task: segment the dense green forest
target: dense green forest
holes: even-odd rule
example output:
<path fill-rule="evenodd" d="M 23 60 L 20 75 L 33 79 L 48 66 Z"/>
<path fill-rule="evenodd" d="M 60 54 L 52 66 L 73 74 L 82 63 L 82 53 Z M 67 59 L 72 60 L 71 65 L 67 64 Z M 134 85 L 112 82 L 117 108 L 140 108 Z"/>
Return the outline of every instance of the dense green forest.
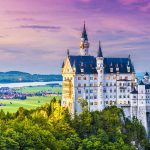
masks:
<path fill-rule="evenodd" d="M 135 118 L 131 121 L 125 118 L 122 110 L 114 106 L 106 108 L 102 111 L 88 112 L 86 104 L 84 101 L 81 104 L 83 111 L 81 114 L 76 114 L 74 117 L 69 115 L 68 111 L 60 106 L 60 101 L 58 101 L 54 98 L 50 103 L 32 110 L 28 110 L 21 108 L 15 113 L 4 113 L 1 109 L 0 116 L 0 150 L 134 150 L 138 147 L 148 149 L 149 147 L 148 140 L 146 136 L 145 130 L 141 123 Z"/>
<path fill-rule="evenodd" d="M 8 72 L 0 72 L 0 83 L 10 83 L 25 82 L 42 82 L 57 81 L 62 81 L 62 76 L 60 75 L 45 75 L 35 74 L 31 74 L 23 72 L 15 71 L 10 71 Z"/>

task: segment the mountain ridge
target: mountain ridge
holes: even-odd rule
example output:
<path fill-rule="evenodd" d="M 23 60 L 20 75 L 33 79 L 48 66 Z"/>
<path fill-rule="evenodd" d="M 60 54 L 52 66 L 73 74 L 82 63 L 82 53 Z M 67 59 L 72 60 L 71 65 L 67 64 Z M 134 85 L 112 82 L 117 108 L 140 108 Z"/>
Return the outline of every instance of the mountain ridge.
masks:
<path fill-rule="evenodd" d="M 46 74 L 31 74 L 26 72 L 16 71 L 10 71 L 6 72 L 0 72 L 0 83 L 12 83 L 27 82 L 42 82 L 57 81 L 62 81 L 62 76 L 59 74 L 48 74 L 50 75 Z"/>

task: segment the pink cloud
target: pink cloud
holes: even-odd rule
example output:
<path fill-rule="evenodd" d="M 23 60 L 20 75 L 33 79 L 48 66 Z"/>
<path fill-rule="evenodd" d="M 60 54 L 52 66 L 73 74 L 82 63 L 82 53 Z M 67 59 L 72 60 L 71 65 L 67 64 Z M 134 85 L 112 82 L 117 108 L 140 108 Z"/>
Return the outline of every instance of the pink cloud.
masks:
<path fill-rule="evenodd" d="M 138 3 L 142 1 L 143 0 L 119 0 L 120 3 L 124 5 L 129 5 L 134 3 Z"/>
<path fill-rule="evenodd" d="M 147 5 L 141 6 L 139 8 L 139 10 L 143 11 L 141 12 L 146 12 L 150 11 L 150 2 L 146 4 Z"/>

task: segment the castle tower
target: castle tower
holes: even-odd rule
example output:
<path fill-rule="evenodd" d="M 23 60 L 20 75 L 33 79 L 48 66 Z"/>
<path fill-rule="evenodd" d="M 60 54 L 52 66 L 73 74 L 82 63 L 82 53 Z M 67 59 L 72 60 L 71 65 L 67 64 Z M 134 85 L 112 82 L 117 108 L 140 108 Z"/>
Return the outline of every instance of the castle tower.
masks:
<path fill-rule="evenodd" d="M 98 97 L 97 95 L 98 99 L 98 108 L 99 110 L 103 110 L 104 108 L 103 92 L 103 83 L 104 71 L 103 60 L 104 60 L 103 56 L 100 42 L 99 41 L 99 46 L 97 55 L 96 60 L 96 66 L 98 67 L 96 67 L 98 75 Z"/>
<path fill-rule="evenodd" d="M 144 76 L 144 83 L 149 84 L 149 73 L 147 71 Z"/>
<path fill-rule="evenodd" d="M 81 36 L 80 47 L 80 55 L 83 56 L 88 56 L 88 50 L 89 46 L 88 37 L 86 31 L 85 22 L 84 24 L 83 31 Z"/>
<path fill-rule="evenodd" d="M 142 80 L 141 80 L 138 86 L 138 114 L 137 118 L 140 120 L 141 120 L 142 123 L 146 130 L 146 133 L 148 131 L 147 128 L 147 123 L 146 108 L 146 104 L 145 89 L 145 85 Z"/>

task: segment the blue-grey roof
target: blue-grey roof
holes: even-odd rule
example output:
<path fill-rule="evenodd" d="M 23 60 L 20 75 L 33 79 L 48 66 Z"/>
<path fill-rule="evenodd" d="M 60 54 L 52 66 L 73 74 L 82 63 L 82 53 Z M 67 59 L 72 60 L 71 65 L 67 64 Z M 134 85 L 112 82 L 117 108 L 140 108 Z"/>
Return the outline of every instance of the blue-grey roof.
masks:
<path fill-rule="evenodd" d="M 99 40 L 99 46 L 98 50 L 97 57 L 103 57 L 103 55 L 100 42 Z"/>
<path fill-rule="evenodd" d="M 138 91 L 134 88 L 132 92 L 130 93 L 133 94 L 138 94 Z"/>
<path fill-rule="evenodd" d="M 68 57 L 69 59 L 72 67 L 74 67 L 75 65 L 76 69 L 76 74 L 80 74 L 81 72 L 81 68 L 84 69 L 84 74 L 97 74 L 96 65 L 96 58 L 92 56 L 70 56 Z"/>
<path fill-rule="evenodd" d="M 139 83 L 139 85 L 145 85 L 143 81 L 141 80 Z"/>
<path fill-rule="evenodd" d="M 80 74 L 81 72 L 81 68 L 85 69 L 84 70 L 84 74 L 97 74 L 96 65 L 96 58 L 93 56 L 71 56 L 67 57 L 69 58 L 71 65 L 71 66 L 76 68 L 76 74 Z M 119 69 L 119 73 L 130 73 L 134 72 L 134 66 L 132 64 L 130 59 L 128 58 L 104 58 L 104 73 L 110 73 L 110 64 L 113 68 L 113 73 L 116 73 L 116 65 L 118 64 Z M 131 69 L 130 68 L 130 72 L 127 71 L 127 65 L 129 65 Z"/>
<path fill-rule="evenodd" d="M 146 71 L 145 76 L 149 76 L 149 73 L 147 72 Z"/>
<path fill-rule="evenodd" d="M 119 73 L 128 73 L 127 66 L 128 64 L 130 68 L 130 72 L 129 73 L 135 72 L 134 67 L 130 59 L 128 58 L 104 58 L 104 66 L 105 68 L 104 73 L 110 73 L 110 65 L 111 65 L 113 69 L 113 73 L 116 73 L 116 66 L 120 67 L 119 68 Z"/>
<path fill-rule="evenodd" d="M 145 89 L 150 89 L 150 84 L 145 84 Z"/>

